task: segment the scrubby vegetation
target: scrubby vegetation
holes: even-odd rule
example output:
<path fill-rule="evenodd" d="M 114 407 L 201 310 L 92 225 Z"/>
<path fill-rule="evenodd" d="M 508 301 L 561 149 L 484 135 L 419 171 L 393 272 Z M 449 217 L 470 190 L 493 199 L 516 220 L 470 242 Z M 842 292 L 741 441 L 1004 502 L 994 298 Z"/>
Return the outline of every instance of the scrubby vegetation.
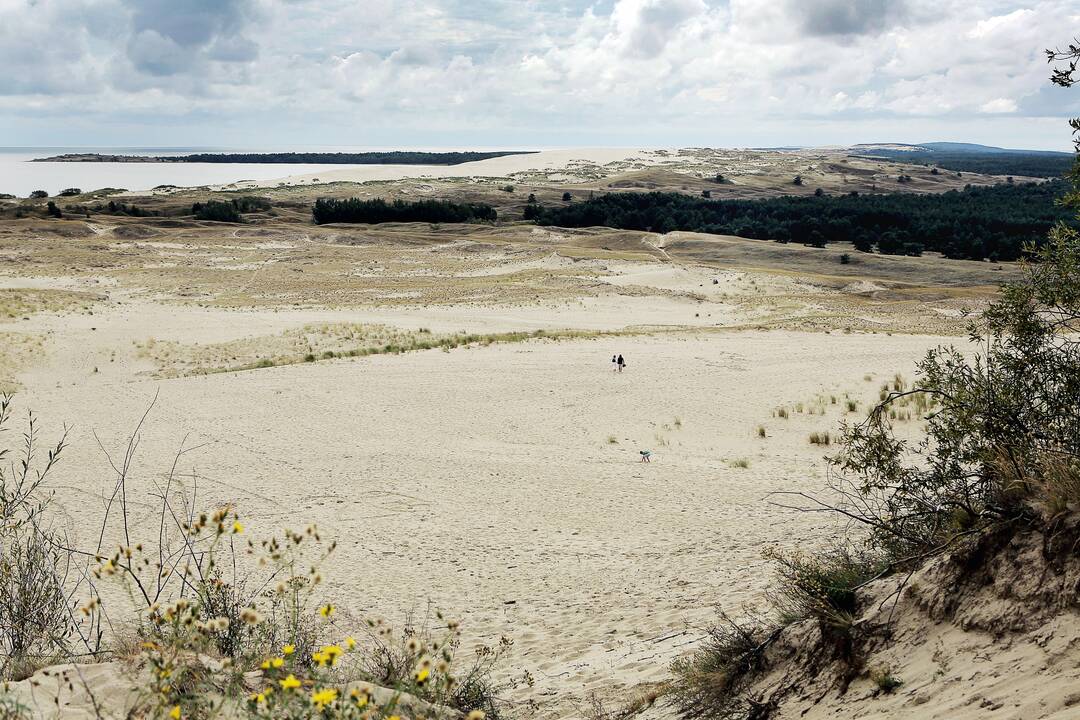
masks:
<path fill-rule="evenodd" d="M 664 233 L 677 230 L 695 231 L 823 246 L 829 242 L 850 242 L 863 252 L 918 255 L 925 250 L 939 252 L 950 258 L 1011 260 L 1019 258 L 1026 244 L 1039 244 L 1054 223 L 1075 222 L 1071 214 L 1054 202 L 1068 190 L 1063 180 L 1045 183 L 975 187 L 933 195 L 898 193 L 891 194 L 794 197 L 789 196 L 757 200 L 709 200 L 676 193 L 610 193 L 570 205 L 549 207 L 534 206 L 530 216 L 539 224 L 572 227 L 599 226 Z"/>
<path fill-rule="evenodd" d="M 1068 172 L 1074 158 L 1067 153 L 986 149 L 950 149 L 940 150 L 929 148 L 915 147 L 910 150 L 876 148 L 859 151 L 858 155 L 874 158 L 884 158 L 894 162 L 933 166 L 947 170 L 995 175 L 1052 178 L 1060 178 Z"/>
<path fill-rule="evenodd" d="M 371 224 L 391 222 L 463 223 L 493 221 L 498 217 L 492 205 L 460 203 L 438 200 L 423 200 L 411 202 L 396 200 L 389 203 L 383 199 L 363 200 L 355 198 L 345 199 L 327 199 L 319 198 L 313 206 L 313 219 L 316 224 L 333 223 L 367 223 Z"/>
<path fill-rule="evenodd" d="M 1046 573 L 1055 573 L 1080 544 L 1076 512 L 1080 501 L 1080 364 L 1080 235 L 1075 226 L 1058 222 L 1040 248 L 1030 247 L 1022 279 L 1003 286 L 1001 298 L 970 324 L 971 352 L 943 346 L 927 354 L 912 386 L 899 376 L 883 387 L 881 401 L 862 422 L 844 427 L 825 500 L 803 493 L 780 493 L 776 499 L 798 509 L 835 512 L 853 523 L 852 540 L 817 553 L 769 551 L 776 569 L 768 610 L 740 622 L 724 616 L 700 651 L 675 663 L 674 698 L 686 715 L 716 718 L 766 718 L 794 688 L 773 686 L 767 697 L 750 689 L 767 665 L 766 653 L 791 623 L 808 619 L 818 628 L 814 662 L 835 661 L 841 669 L 836 685 L 842 693 L 854 676 L 867 676 L 883 694 L 891 693 L 903 683 L 888 667 L 866 667 L 862 650 L 872 637 L 889 629 L 860 624 L 858 591 L 872 581 L 902 571 L 911 573 L 931 559 L 952 552 L 962 564 L 1002 549 L 1013 535 L 1034 530 L 1041 532 Z M 926 398 L 915 409 L 928 412 L 925 437 L 915 443 L 894 432 L 893 422 L 914 397 Z M 1080 210 L 1080 184 L 1064 200 L 1072 211 Z M 896 599 L 905 586 L 902 581 L 889 597 Z M 1064 77 L 1071 85 L 1075 61 Z M 1074 181 L 1080 181 L 1079 164 L 1073 170 Z M 1072 48 L 1071 59 L 1080 58 L 1080 49 Z M 1072 124 L 1080 135 L 1080 120 Z"/>
<path fill-rule="evenodd" d="M 192 212 L 197 220 L 238 223 L 245 222 L 241 213 L 248 213 L 268 210 L 272 207 L 270 201 L 264 198 L 249 196 L 242 196 L 225 201 L 215 200 L 209 200 L 204 203 L 193 203 Z"/>
<path fill-rule="evenodd" d="M 196 495 L 179 480 L 176 462 L 150 492 L 158 505 L 153 518 L 135 516 L 135 493 L 129 473 L 142 422 L 114 467 L 118 479 L 107 498 L 97 546 L 76 547 L 61 533 L 52 530 L 51 497 L 45 483 L 66 446 L 63 437 L 39 459 L 39 434 L 32 416 L 16 447 L 0 451 L 0 658 L 0 681 L 18 680 L 51 663 L 116 658 L 126 662 L 139 704 L 129 710 L 138 717 L 343 718 L 438 715 L 440 706 L 479 719 L 501 715 L 498 693 L 511 685 L 494 682 L 492 672 L 513 643 L 504 637 L 495 647 L 479 647 L 466 662 L 458 662 L 459 625 L 436 612 L 418 621 L 409 618 L 399 633 L 380 620 L 359 622 L 326 594 L 322 566 L 337 547 L 314 526 L 258 540 L 251 539 L 234 506 L 201 510 L 195 504 Z M 9 421 L 12 399 L 7 395 L 0 404 L 0 429 Z M 19 711 L 16 701 L 3 696 L 4 709 Z M 512 683 L 532 681 L 527 675 Z"/>

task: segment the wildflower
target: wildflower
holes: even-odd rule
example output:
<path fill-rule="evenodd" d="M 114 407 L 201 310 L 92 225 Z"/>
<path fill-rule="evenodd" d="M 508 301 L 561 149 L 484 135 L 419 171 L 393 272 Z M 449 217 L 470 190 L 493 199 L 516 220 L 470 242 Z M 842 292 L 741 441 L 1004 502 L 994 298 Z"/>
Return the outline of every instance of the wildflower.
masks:
<path fill-rule="evenodd" d="M 326 654 L 321 651 L 317 651 L 312 653 L 312 659 L 320 666 L 325 666 L 329 662 L 329 658 Z"/>
<path fill-rule="evenodd" d="M 337 698 L 337 690 L 330 688 L 325 688 L 312 694 L 311 700 L 318 710 L 322 710 L 325 706 L 334 702 Z"/>
<path fill-rule="evenodd" d="M 239 520 L 235 520 L 232 526 L 232 530 L 233 534 L 240 534 L 244 531 L 244 527 Z"/>
<path fill-rule="evenodd" d="M 285 644 L 282 649 L 282 654 L 285 656 L 289 656 L 295 652 L 295 646 L 291 644 Z"/>
<path fill-rule="evenodd" d="M 281 668 L 284 664 L 283 658 L 277 657 L 270 659 L 270 666 L 276 669 Z"/>
<path fill-rule="evenodd" d="M 290 673 L 287 677 L 279 682 L 283 690 L 290 690 L 298 688 L 301 686 L 301 682 L 294 675 Z"/>
<path fill-rule="evenodd" d="M 368 693 L 354 688 L 350 693 L 350 697 L 354 702 L 358 708 L 364 708 L 368 703 L 370 698 Z"/>
<path fill-rule="evenodd" d="M 246 623 L 250 625 L 256 625 L 262 622 L 263 618 L 254 608 L 244 608 L 241 612 L 241 619 Z"/>
<path fill-rule="evenodd" d="M 484 712 L 480 710 L 473 710 L 467 715 L 466 720 L 484 720 L 485 716 Z"/>
<path fill-rule="evenodd" d="M 430 669 L 426 667 L 418 669 L 415 675 L 417 684 L 421 684 L 425 683 L 430 676 Z"/>
<path fill-rule="evenodd" d="M 265 660 L 261 663 L 260 668 L 263 670 L 269 670 L 270 668 L 270 662 L 269 660 Z"/>
<path fill-rule="evenodd" d="M 322 652 L 327 658 L 330 665 L 334 665 L 338 659 L 344 652 L 340 646 L 334 645 L 329 645 L 322 648 Z"/>
<path fill-rule="evenodd" d="M 355 649 L 356 645 L 356 640 L 351 636 L 347 636 L 344 641 L 346 648 L 351 651 Z"/>
<path fill-rule="evenodd" d="M 179 705 L 175 705 L 169 713 L 169 717 L 173 720 L 180 720 L 181 716 L 181 709 Z"/>
<path fill-rule="evenodd" d="M 319 609 L 319 614 L 325 618 L 329 618 L 333 613 L 335 609 L 332 604 L 326 604 Z"/>

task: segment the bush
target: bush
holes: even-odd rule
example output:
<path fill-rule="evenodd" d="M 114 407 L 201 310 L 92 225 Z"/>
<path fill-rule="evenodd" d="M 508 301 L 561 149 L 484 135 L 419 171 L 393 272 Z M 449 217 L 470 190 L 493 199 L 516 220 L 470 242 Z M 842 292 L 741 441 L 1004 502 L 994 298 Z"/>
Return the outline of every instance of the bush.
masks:
<path fill-rule="evenodd" d="M 1062 334 L 1080 326 L 1080 233 L 1061 225 L 1052 231 L 1048 244 L 1023 266 L 1024 279 L 1004 286 L 1001 298 L 970 326 L 971 339 L 983 352 L 972 355 L 950 346 L 932 350 L 919 365 L 920 377 L 910 390 L 899 380 L 865 421 L 847 430 L 844 451 L 835 461 L 842 473 L 838 489 L 862 508 L 856 515 L 871 531 L 874 545 L 906 554 L 934 551 L 990 525 L 1033 516 L 1035 505 L 1045 498 L 1045 478 L 1056 477 L 1080 455 L 1080 409 L 1074 399 L 1080 391 L 1080 347 Z M 927 438 L 913 446 L 895 435 L 890 421 L 912 396 L 921 395 L 940 403 L 927 419 Z"/>
<path fill-rule="evenodd" d="M 135 717 L 192 718 L 224 716 L 257 719 L 389 717 L 396 708 L 408 709 L 409 697 L 450 707 L 474 720 L 500 716 L 496 693 L 520 681 L 498 683 L 491 679 L 496 665 L 513 644 L 504 638 L 495 648 L 481 648 L 461 668 L 454 663 L 460 635 L 458 625 L 439 615 L 421 627 L 408 623 L 400 635 L 378 621 L 368 623 L 370 638 L 360 643 L 340 626 L 351 621 L 325 595 L 321 567 L 337 546 L 323 540 L 316 526 L 257 541 L 244 540 L 246 530 L 231 505 L 200 512 L 171 470 L 155 488 L 157 504 L 152 518 L 130 516 L 128 469 L 141 425 L 130 439 L 115 487 L 106 503 L 101 535 L 122 538 L 115 550 L 69 548 L 46 529 L 48 498 L 40 488 L 65 446 L 62 439 L 35 468 L 36 431 L 32 420 L 18 457 L 11 457 L 12 473 L 0 473 L 0 666 L 5 680 L 25 676 L 45 662 L 74 660 L 73 639 L 85 638 L 80 656 L 98 656 L 105 598 L 124 598 L 135 604 L 133 635 L 115 648 L 131 664 L 138 705 L 128 709 Z M 15 711 L 0 692 L 0 717 Z M 0 403 L 0 422 L 7 419 L 10 397 Z M 110 623 L 124 625 L 115 608 L 108 615 Z M 118 584 L 123 592 L 105 591 L 103 584 Z M 90 597 L 80 608 L 75 593 Z M 139 529 L 150 530 L 143 540 L 134 535 Z"/>
<path fill-rule="evenodd" d="M 758 618 L 737 623 L 721 611 L 719 623 L 708 629 L 708 635 L 694 655 L 677 659 L 672 666 L 674 677 L 671 690 L 675 703 L 685 716 L 715 718 L 721 720 L 741 720 L 754 717 L 767 717 L 766 714 L 753 715 L 755 707 L 759 713 L 765 709 L 744 693 L 756 673 L 765 667 L 765 651 L 779 633 L 779 629 L 770 627 Z"/>
<path fill-rule="evenodd" d="M 765 556 L 775 562 L 777 578 L 770 592 L 770 600 L 774 610 L 779 613 L 781 623 L 785 624 L 809 618 L 815 618 L 828 629 L 844 632 L 854 621 L 857 608 L 855 590 L 868 581 L 882 574 L 888 567 L 887 559 L 878 553 L 850 548 L 846 546 L 816 554 L 788 553 L 776 550 L 766 551 Z"/>
<path fill-rule="evenodd" d="M 83 590 L 80 583 L 64 582 L 79 575 L 79 562 L 64 550 L 63 537 L 51 530 L 47 512 L 52 499 L 42 487 L 66 446 L 64 437 L 48 450 L 43 463 L 35 463 L 35 456 L 40 452 L 36 419 L 31 414 L 19 446 L 0 449 L 0 603 L 0 680 L 19 679 L 55 658 L 69 654 L 80 639 L 74 618 L 73 593 Z M 12 397 L 6 394 L 0 401 L 0 432 L 5 431 L 11 417 Z M 85 638 L 84 649 L 93 650 L 97 648 L 92 627 Z"/>
<path fill-rule="evenodd" d="M 205 203 L 195 203 L 192 207 L 192 212 L 197 220 L 219 222 L 242 223 L 243 219 L 238 209 L 233 203 L 214 200 L 210 200 Z"/>
<path fill-rule="evenodd" d="M 79 188 L 66 188 L 59 193 L 59 197 L 68 197 L 80 195 L 82 194 L 82 190 Z"/>
<path fill-rule="evenodd" d="M 412 202 L 399 200 L 389 203 L 381 199 L 367 200 L 351 199 L 318 199 L 313 206 L 313 219 L 316 224 L 333 223 L 364 223 L 405 222 L 450 223 L 496 221 L 497 214 L 494 208 L 485 204 L 467 204 L 436 200 L 423 200 Z M 540 206 L 531 205 L 534 209 Z"/>
<path fill-rule="evenodd" d="M 42 190 L 35 190 L 30 193 L 29 198 L 34 199 L 41 199 L 49 197 L 49 192 Z"/>

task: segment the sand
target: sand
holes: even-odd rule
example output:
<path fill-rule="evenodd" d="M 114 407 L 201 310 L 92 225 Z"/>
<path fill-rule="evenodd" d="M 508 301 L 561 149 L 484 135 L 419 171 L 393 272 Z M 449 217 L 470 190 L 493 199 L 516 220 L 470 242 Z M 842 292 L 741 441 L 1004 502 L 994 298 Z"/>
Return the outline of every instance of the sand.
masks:
<path fill-rule="evenodd" d="M 4 321 L 3 329 L 40 341 L 40 350 L 0 367 L 21 390 L 17 406 L 35 410 L 46 441 L 70 425 L 68 448 L 52 480 L 61 522 L 80 542 L 92 542 L 114 477 L 101 448 L 120 455 L 140 417 L 157 397 L 140 437 L 129 488 L 136 534 L 153 529 L 154 488 L 182 446 L 181 476 L 198 478 L 199 505 L 234 504 L 254 538 L 314 522 L 341 546 L 325 569 L 328 591 L 354 618 L 381 617 L 400 627 L 406 613 L 437 607 L 462 621 L 466 646 L 512 637 L 515 646 L 499 673 L 507 677 L 529 671 L 536 685 L 511 697 L 537 701 L 536 718 L 579 718 L 590 692 L 613 701 L 644 684 L 664 680 L 671 659 L 694 648 L 718 604 L 733 611 L 760 603 L 770 573 L 761 552 L 770 545 L 812 548 L 847 530 L 825 516 L 794 513 L 767 502 L 772 490 L 825 491 L 825 451 L 807 437 L 862 417 L 885 381 L 964 329 L 956 308 L 984 301 L 998 272 L 983 264 L 947 263 L 935 258 L 874 258 L 861 267 L 838 264 L 839 247 L 816 253 L 765 243 L 682 234 L 671 237 L 597 230 L 561 232 L 525 227 L 314 228 L 299 214 L 262 220 L 240 229 L 195 224 L 168 226 L 118 218 L 56 224 L 15 221 L 0 229 L 0 249 L 10 255 L 0 287 L 79 295 L 77 303 L 46 304 Z M 275 367 L 207 374 L 193 359 L 283 353 L 281 336 L 339 324 L 381 325 L 407 333 L 494 333 L 573 330 L 590 334 L 570 340 L 537 339 L 312 362 L 274 356 Z M 628 360 L 625 373 L 611 371 L 616 352 Z"/>

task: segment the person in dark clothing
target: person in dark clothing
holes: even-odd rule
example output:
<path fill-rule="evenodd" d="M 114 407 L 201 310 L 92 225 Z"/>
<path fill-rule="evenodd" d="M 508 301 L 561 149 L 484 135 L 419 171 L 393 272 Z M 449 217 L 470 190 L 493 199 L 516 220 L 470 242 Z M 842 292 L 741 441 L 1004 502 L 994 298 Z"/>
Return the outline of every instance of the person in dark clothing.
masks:
<path fill-rule="evenodd" d="M 626 364 L 622 355 L 620 353 L 617 358 L 617 362 L 618 372 L 622 372 Z"/>

